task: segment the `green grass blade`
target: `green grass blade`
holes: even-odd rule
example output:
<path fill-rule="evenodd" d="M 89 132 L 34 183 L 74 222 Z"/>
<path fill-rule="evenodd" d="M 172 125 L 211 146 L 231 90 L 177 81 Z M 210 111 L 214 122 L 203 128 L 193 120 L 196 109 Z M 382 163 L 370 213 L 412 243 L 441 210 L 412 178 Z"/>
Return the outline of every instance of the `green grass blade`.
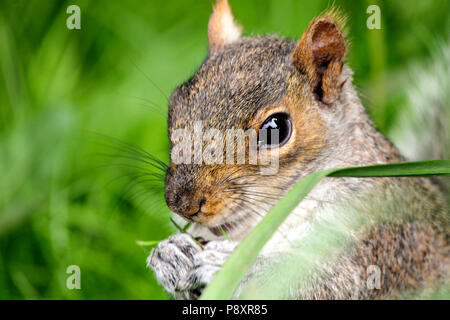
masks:
<path fill-rule="evenodd" d="M 410 177 L 444 175 L 450 175 L 450 159 L 445 159 L 443 160 L 433 160 L 414 162 L 406 162 L 391 164 L 374 165 L 370 166 L 353 167 L 338 169 L 328 175 L 331 177 L 386 177 Z"/>
<path fill-rule="evenodd" d="M 200 299 L 204 300 L 221 299 L 230 299 L 242 279 L 257 257 L 259 253 L 265 244 L 272 236 L 294 208 L 298 205 L 321 179 L 327 176 L 334 177 L 385 177 L 416 176 L 450 175 L 450 160 L 434 160 L 415 162 L 409 162 L 368 166 L 362 167 L 354 167 L 328 170 L 313 173 L 307 176 L 294 186 L 266 215 L 243 240 L 231 255 L 203 293 Z"/>
<path fill-rule="evenodd" d="M 226 232 L 220 225 L 219 228 L 218 226 L 220 232 L 221 232 L 225 239 L 231 242 L 232 241 L 231 239 Z"/>
<path fill-rule="evenodd" d="M 136 244 L 143 247 L 152 247 L 158 245 L 158 243 L 161 241 L 148 241 L 136 240 Z"/>

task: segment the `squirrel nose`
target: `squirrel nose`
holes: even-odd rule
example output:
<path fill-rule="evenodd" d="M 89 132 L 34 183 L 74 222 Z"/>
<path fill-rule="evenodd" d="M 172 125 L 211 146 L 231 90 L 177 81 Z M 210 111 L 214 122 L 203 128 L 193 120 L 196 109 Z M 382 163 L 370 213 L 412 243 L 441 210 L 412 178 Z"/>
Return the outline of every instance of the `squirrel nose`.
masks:
<path fill-rule="evenodd" d="M 178 214 L 187 218 L 191 218 L 197 215 L 201 212 L 202 207 L 206 202 L 205 198 L 198 199 L 198 197 L 193 196 L 193 192 L 181 192 L 181 194 L 178 192 L 171 192 L 169 189 L 165 196 L 168 207 L 174 212 Z"/>

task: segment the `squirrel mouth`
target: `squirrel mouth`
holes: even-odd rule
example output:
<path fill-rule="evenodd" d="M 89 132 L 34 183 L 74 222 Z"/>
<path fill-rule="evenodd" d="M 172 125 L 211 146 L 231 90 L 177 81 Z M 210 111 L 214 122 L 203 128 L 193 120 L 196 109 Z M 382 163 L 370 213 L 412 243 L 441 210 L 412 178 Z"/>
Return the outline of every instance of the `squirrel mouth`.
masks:
<path fill-rule="evenodd" d="M 216 227 L 209 228 L 209 229 L 214 235 L 219 237 L 222 236 L 223 236 L 223 230 L 225 233 L 229 233 L 234 227 L 231 223 L 225 223 Z"/>

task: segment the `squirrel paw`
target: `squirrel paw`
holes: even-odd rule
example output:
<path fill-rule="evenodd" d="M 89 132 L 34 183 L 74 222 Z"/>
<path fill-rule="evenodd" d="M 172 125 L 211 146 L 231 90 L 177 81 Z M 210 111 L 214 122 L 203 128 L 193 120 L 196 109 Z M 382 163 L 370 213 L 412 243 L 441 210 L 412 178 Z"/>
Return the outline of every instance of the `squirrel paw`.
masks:
<path fill-rule="evenodd" d="M 226 241 L 212 241 L 207 243 L 203 249 L 189 234 L 176 234 L 161 242 L 152 252 L 147 261 L 148 266 L 154 270 L 158 282 L 172 295 L 177 299 L 197 299 L 206 285 L 211 281 L 213 277 L 237 245 L 237 243 Z"/>
<path fill-rule="evenodd" d="M 194 267 L 189 271 L 185 277 L 181 278 L 176 287 L 176 291 L 182 294 L 183 299 L 197 299 L 203 290 L 211 281 L 214 276 L 235 248 L 238 243 L 227 241 L 211 241 L 206 244 L 203 250 L 194 256 Z"/>
<path fill-rule="evenodd" d="M 170 294 L 176 296 L 175 289 L 180 279 L 184 278 L 194 266 L 194 256 L 202 250 L 199 244 L 190 236 L 186 234 L 179 233 L 171 236 L 167 239 L 160 242 L 156 248 L 152 250 L 147 260 L 147 266 L 154 270 L 157 280 Z"/>

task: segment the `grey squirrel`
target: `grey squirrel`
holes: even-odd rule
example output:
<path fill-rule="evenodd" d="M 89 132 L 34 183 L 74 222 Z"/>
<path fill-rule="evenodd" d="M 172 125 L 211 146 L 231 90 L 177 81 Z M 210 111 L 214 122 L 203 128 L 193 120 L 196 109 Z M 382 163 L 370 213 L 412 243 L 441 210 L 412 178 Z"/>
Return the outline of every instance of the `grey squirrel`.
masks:
<path fill-rule="evenodd" d="M 178 299 L 196 299 L 243 237 L 294 184 L 311 172 L 332 168 L 404 161 L 391 143 L 374 128 L 363 107 L 352 84 L 352 71 L 345 64 L 347 49 L 344 34 L 344 20 L 332 9 L 312 21 L 298 42 L 272 36 L 260 37 L 241 37 L 241 29 L 234 21 L 227 0 L 218 0 L 208 24 L 209 54 L 194 76 L 174 91 L 169 102 L 169 136 L 174 147 L 174 133 L 179 129 L 193 129 L 195 121 L 202 121 L 203 126 L 223 131 L 236 128 L 260 130 L 264 128 L 276 129 L 280 137 L 275 144 L 265 141 L 279 157 L 279 172 L 273 175 L 260 175 L 261 164 L 216 164 L 178 163 L 172 159 L 166 178 L 165 196 L 168 207 L 183 220 L 193 223 L 185 233 L 178 233 L 161 242 L 150 254 L 147 265 L 154 270 L 158 280 L 171 295 Z M 320 267 L 316 276 L 290 283 L 281 297 L 291 299 L 361 299 L 393 297 L 438 283 L 447 283 L 449 269 L 448 210 L 444 193 L 431 178 L 343 178 L 337 179 L 327 178 L 318 184 L 307 197 L 289 216 L 278 233 L 270 240 L 235 294 L 238 298 L 252 280 L 264 282 L 268 274 L 277 273 L 274 262 L 282 261 L 285 254 L 296 254 L 290 243 L 301 241 L 309 233 L 314 222 L 332 217 L 344 220 L 355 213 L 372 222 L 348 236 L 351 240 L 336 258 Z M 359 285 L 367 279 L 367 270 L 372 265 L 381 269 L 380 287 L 375 289 Z M 224 229 L 232 241 L 225 240 L 220 229 Z M 342 204 L 344 210 L 337 210 L 337 203 Z"/>

